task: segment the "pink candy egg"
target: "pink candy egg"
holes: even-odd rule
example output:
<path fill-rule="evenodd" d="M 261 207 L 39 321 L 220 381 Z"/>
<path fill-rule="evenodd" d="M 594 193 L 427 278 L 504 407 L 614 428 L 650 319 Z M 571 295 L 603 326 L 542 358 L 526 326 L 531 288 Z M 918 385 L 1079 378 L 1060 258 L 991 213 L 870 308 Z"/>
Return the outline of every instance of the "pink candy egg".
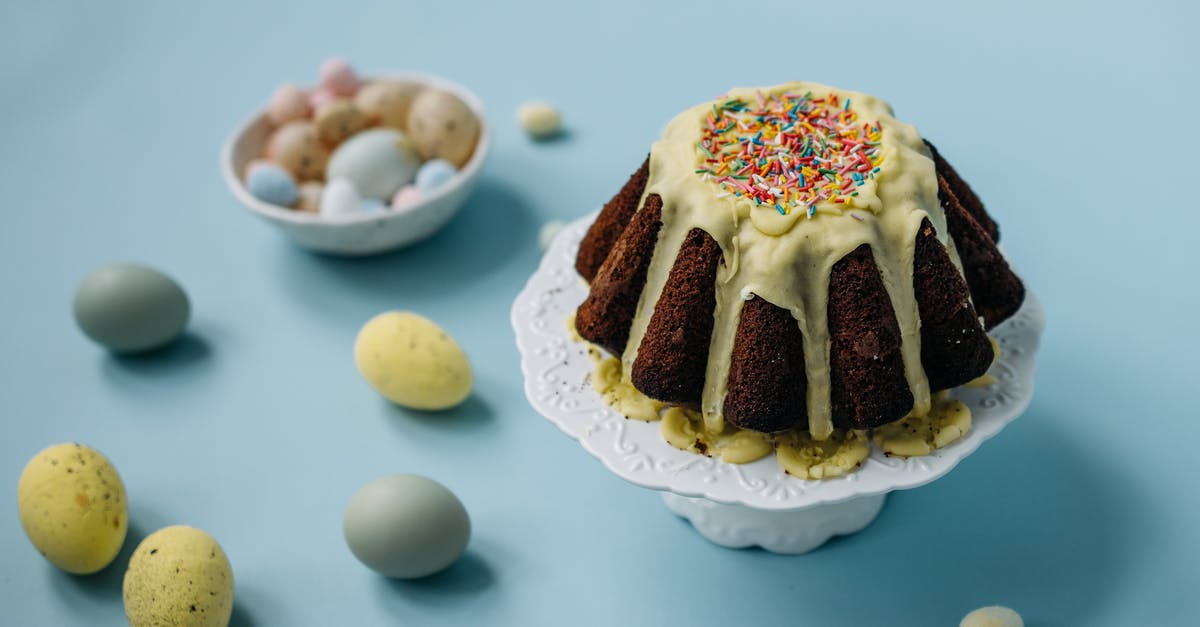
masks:
<path fill-rule="evenodd" d="M 308 96 L 308 105 L 311 111 L 315 112 L 327 104 L 341 98 L 338 95 L 324 88 L 315 88 Z"/>
<path fill-rule="evenodd" d="M 308 116 L 309 108 L 309 100 L 305 92 L 293 84 L 288 83 L 280 86 L 274 93 L 267 107 L 267 117 L 274 124 L 278 126 L 294 120 L 304 119 Z"/>
<path fill-rule="evenodd" d="M 420 190 L 413 185 L 405 185 L 399 190 L 394 195 L 391 202 L 391 208 L 398 210 L 404 210 L 412 207 L 420 201 L 422 195 Z"/>
<path fill-rule="evenodd" d="M 337 96 L 348 98 L 353 96 L 359 87 L 359 79 L 354 71 L 347 62 L 339 58 L 332 58 L 325 61 L 320 68 L 320 82 L 321 88 L 330 92 Z"/>

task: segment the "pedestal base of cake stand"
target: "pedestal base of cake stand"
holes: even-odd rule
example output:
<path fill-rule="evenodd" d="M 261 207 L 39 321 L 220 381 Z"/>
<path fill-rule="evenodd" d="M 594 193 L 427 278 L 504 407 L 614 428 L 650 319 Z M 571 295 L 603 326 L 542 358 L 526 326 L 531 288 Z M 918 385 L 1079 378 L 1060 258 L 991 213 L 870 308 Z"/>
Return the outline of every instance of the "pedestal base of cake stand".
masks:
<path fill-rule="evenodd" d="M 667 507 L 676 514 L 688 520 L 701 535 L 713 543 L 730 548 L 760 547 L 771 552 L 785 554 L 802 554 L 816 549 L 835 536 L 856 533 L 871 524 L 880 512 L 886 499 L 886 494 L 865 496 L 837 503 L 794 510 L 764 510 L 736 504 L 725 504 L 703 498 L 688 497 L 664 491 L 662 497 Z"/>

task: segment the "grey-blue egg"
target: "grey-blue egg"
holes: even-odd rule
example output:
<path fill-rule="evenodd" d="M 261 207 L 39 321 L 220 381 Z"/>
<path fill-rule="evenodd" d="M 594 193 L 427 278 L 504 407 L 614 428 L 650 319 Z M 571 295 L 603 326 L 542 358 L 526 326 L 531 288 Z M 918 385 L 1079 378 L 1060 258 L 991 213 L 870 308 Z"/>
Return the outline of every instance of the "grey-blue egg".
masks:
<path fill-rule="evenodd" d="M 190 313 L 190 304 L 187 295 L 176 281 L 155 269 L 135 264 L 119 263 L 102 267 L 89 274 L 76 289 L 73 305 L 74 318 L 81 329 L 90 339 L 117 353 L 133 353 L 151 350 L 165 345 L 179 336 L 186 327 Z"/>
<path fill-rule="evenodd" d="M 402 186 L 413 181 L 421 160 L 412 147 L 406 135 L 394 129 L 376 128 L 353 135 L 337 148 L 331 156 L 326 169 L 326 179 L 345 178 L 353 182 L 361 196 L 385 201 L 390 199 Z"/>
<path fill-rule="evenodd" d="M 353 496 L 345 511 L 343 523 L 344 537 L 351 551 L 359 561 L 373 570 L 388 577 L 408 579 L 428 576 L 447 568 L 462 555 L 469 541 L 471 527 L 469 517 L 460 500 L 448 489 L 434 480 L 418 475 L 393 475 L 380 478 L 365 485 Z"/>

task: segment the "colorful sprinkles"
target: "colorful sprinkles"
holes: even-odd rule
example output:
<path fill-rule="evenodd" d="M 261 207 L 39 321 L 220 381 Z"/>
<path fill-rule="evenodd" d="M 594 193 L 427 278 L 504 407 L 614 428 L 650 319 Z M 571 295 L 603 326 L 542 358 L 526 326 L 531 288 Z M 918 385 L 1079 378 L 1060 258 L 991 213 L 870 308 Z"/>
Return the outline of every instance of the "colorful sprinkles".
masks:
<path fill-rule="evenodd" d="M 857 113 L 850 109 L 851 98 L 841 100 L 836 93 L 816 99 L 811 92 L 799 93 L 763 94 L 760 90 L 754 102 L 731 97 L 714 105 L 706 120 L 698 146 L 702 164 L 694 171 L 704 179 L 713 181 L 725 191 L 720 196 L 748 197 L 759 205 L 773 206 L 781 215 L 788 215 L 795 209 L 806 211 L 810 219 L 815 215 L 818 203 L 844 204 L 849 197 L 857 196 L 859 187 L 879 172 L 882 157 L 880 153 L 881 129 L 878 121 L 859 123 Z"/>

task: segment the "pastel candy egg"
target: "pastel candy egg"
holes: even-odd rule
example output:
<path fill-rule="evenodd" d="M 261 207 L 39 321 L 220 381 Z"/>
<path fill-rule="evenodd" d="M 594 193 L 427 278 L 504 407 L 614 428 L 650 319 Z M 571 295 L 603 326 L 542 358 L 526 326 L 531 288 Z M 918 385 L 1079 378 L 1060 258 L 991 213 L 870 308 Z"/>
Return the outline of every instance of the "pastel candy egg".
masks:
<path fill-rule="evenodd" d="M 381 200 L 373 198 L 363 198 L 359 206 L 359 212 L 367 214 L 377 214 L 384 213 L 388 206 Z"/>
<path fill-rule="evenodd" d="M 327 179 L 345 178 L 353 182 L 362 196 L 383 200 L 389 199 L 402 186 L 413 181 L 420 163 L 404 134 L 393 129 L 380 128 L 367 130 L 350 138 L 335 151 L 329 161 L 326 172 Z"/>
<path fill-rule="evenodd" d="M 445 486 L 429 478 L 417 475 L 393 475 L 380 478 L 365 485 L 353 495 L 344 513 L 343 531 L 346 542 L 357 559 L 373 570 L 385 576 L 405 579 L 424 577 L 445 569 L 461 556 L 469 542 L 471 528 L 469 516 L 461 501 Z"/>
<path fill-rule="evenodd" d="M 299 184 L 299 199 L 295 205 L 295 209 L 302 212 L 311 213 L 315 213 L 319 212 L 321 202 L 321 198 L 325 185 L 317 181 L 310 181 Z"/>
<path fill-rule="evenodd" d="M 24 468 L 18 483 L 18 509 L 22 525 L 31 543 L 49 561 L 62 570 L 75 574 L 87 574 L 99 571 L 113 561 L 124 542 L 128 526 L 125 490 L 120 476 L 105 456 L 93 448 L 78 443 L 65 443 L 46 448 L 33 457 Z"/>
<path fill-rule="evenodd" d="M 349 99 L 337 99 L 325 104 L 316 110 L 314 120 L 317 136 L 324 143 L 331 146 L 336 145 L 368 126 L 367 116 Z"/>
<path fill-rule="evenodd" d="M 355 103 L 367 116 L 370 124 L 401 130 L 405 129 L 409 109 L 412 101 L 421 88 L 419 84 L 394 81 L 377 81 L 363 86 L 355 96 Z"/>
<path fill-rule="evenodd" d="M 308 97 L 309 111 L 315 111 L 321 108 L 322 106 L 340 98 L 339 96 L 323 88 L 318 88 L 311 91 Z"/>
<path fill-rule="evenodd" d="M 308 121 L 292 121 L 277 129 L 268 141 L 266 153 L 267 158 L 288 170 L 299 181 L 319 179 L 323 177 L 329 155 L 327 150 L 319 141 L 315 125 Z"/>
<path fill-rule="evenodd" d="M 282 207 L 292 207 L 299 198 L 297 185 L 291 174 L 279 166 L 272 163 L 265 163 L 252 168 L 247 179 L 247 190 L 256 198 L 265 202 Z"/>
<path fill-rule="evenodd" d="M 364 378 L 375 390 L 396 404 L 420 410 L 442 410 L 458 405 L 468 396 L 472 385 L 472 371 L 466 355 L 452 337 L 430 320 L 411 312 L 392 311 L 378 315 L 364 325 L 357 336 L 354 349 L 356 365 Z"/>
<path fill-rule="evenodd" d="M 1010 608 L 1002 606 L 987 606 L 975 610 L 966 615 L 960 623 L 960 627 L 1024 627 L 1024 622 L 1020 615 Z"/>
<path fill-rule="evenodd" d="M 230 621 L 234 599 L 234 578 L 230 563 L 220 544 L 206 532 L 192 527 L 179 525 L 161 529 L 146 537 L 133 552 L 123 580 L 122 595 L 126 616 L 131 627 L 172 626 L 203 627 L 225 627 Z"/>
<path fill-rule="evenodd" d="M 415 185 L 406 185 L 396 192 L 391 201 L 391 205 L 393 209 L 400 210 L 408 209 L 413 207 L 421 200 L 422 196 L 421 192 Z"/>
<path fill-rule="evenodd" d="M 299 87 L 289 83 L 280 86 L 274 93 L 268 105 L 266 113 L 269 120 L 277 126 L 292 121 L 307 118 L 309 110 L 308 97 Z"/>
<path fill-rule="evenodd" d="M 345 216 L 354 215 L 358 210 L 363 199 L 355 187 L 354 183 L 347 179 L 341 178 L 332 178 L 326 184 L 321 197 L 319 213 L 323 216 Z"/>
<path fill-rule="evenodd" d="M 348 98 L 353 96 L 359 87 L 359 80 L 354 70 L 345 60 L 338 58 L 329 58 L 321 66 L 319 72 L 321 88 L 341 97 Z"/>
<path fill-rule="evenodd" d="M 444 159 L 437 158 L 426 162 L 417 171 L 415 179 L 415 186 L 425 192 L 433 191 L 445 185 L 453 179 L 457 171 L 453 165 Z"/>
<path fill-rule="evenodd" d="M 535 139 L 546 139 L 558 134 L 561 129 L 561 121 L 559 112 L 549 104 L 538 102 L 529 102 L 522 105 L 518 110 L 518 120 L 524 130 Z"/>
<path fill-rule="evenodd" d="M 89 274 L 76 289 L 73 304 L 73 313 L 78 326 L 89 338 L 112 351 L 120 353 L 134 353 L 158 348 L 172 341 L 182 333 L 190 316 L 190 303 L 183 289 L 170 277 L 154 269 L 141 265 L 120 263 L 102 267 Z"/>
<path fill-rule="evenodd" d="M 472 155 L 479 133 L 479 121 L 465 103 L 455 95 L 441 90 L 428 89 L 417 94 L 410 107 L 406 128 L 417 150 L 424 159 L 441 158 L 461 168 Z"/>

